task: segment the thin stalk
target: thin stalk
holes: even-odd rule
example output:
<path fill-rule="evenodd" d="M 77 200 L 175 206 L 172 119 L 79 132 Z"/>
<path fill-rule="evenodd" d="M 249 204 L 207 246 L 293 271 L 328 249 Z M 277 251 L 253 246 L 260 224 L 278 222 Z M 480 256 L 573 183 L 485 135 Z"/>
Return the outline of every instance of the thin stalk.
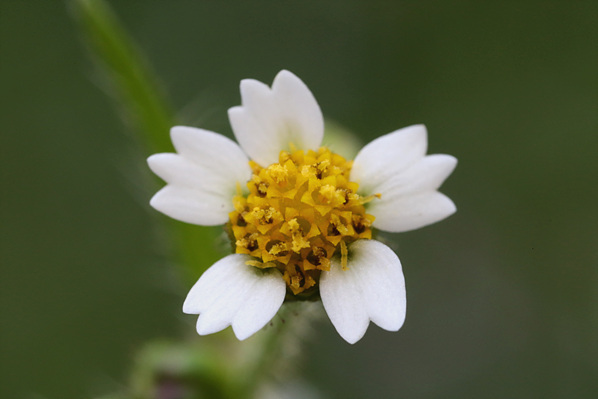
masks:
<path fill-rule="evenodd" d="M 137 134 L 138 142 L 146 156 L 158 152 L 173 152 L 169 134 L 170 128 L 176 124 L 174 111 L 158 79 L 140 48 L 126 31 L 109 5 L 104 0 L 70 0 L 71 9 L 105 84 L 121 112 Z M 167 239 L 172 240 L 183 274 L 189 282 L 194 282 L 204 270 L 223 255 L 215 242 L 221 231 L 215 228 L 189 225 L 164 217 L 160 218 L 168 225 Z M 155 180 L 154 193 L 163 184 Z"/>

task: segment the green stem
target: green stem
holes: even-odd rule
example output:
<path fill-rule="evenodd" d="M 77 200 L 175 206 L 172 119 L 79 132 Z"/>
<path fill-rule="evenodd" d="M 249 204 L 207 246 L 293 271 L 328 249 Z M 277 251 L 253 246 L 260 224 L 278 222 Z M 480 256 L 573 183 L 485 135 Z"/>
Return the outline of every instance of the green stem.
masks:
<path fill-rule="evenodd" d="M 263 332 L 257 334 L 262 334 L 260 343 L 256 349 L 257 353 L 248 366 L 250 368 L 235 394 L 237 398 L 251 399 L 255 398 L 262 384 L 275 375 L 280 376 L 286 373 L 293 373 L 295 367 L 300 360 L 298 350 L 294 353 L 288 348 L 296 348 L 304 343 L 308 338 L 309 327 L 315 318 L 315 314 L 312 303 L 298 302 L 300 303 L 287 303 L 280 309 L 270 328 Z"/>
<path fill-rule="evenodd" d="M 130 123 L 137 133 L 138 141 L 145 155 L 160 152 L 169 152 L 173 150 L 168 131 L 175 123 L 174 112 L 160 83 L 139 47 L 120 22 L 107 2 L 100 0 L 70 0 L 71 10 L 86 40 L 93 59 L 96 63 L 108 90 L 116 102 L 120 112 Z M 174 247 L 185 278 L 191 283 L 195 282 L 202 272 L 223 255 L 216 244 L 216 240 L 222 229 L 184 224 L 163 216 L 159 216 L 169 227 L 165 238 L 175 243 Z M 155 178 L 154 192 L 162 185 Z"/>
<path fill-rule="evenodd" d="M 133 120 L 133 125 L 141 136 L 144 144 L 149 153 L 171 151 L 172 147 L 168 134 L 169 129 L 173 126 L 175 119 L 173 109 L 157 78 L 139 47 L 126 31 L 108 4 L 102 0 L 70 0 L 71 9 L 89 45 L 95 60 L 99 65 L 115 98 L 126 112 L 125 116 Z"/>

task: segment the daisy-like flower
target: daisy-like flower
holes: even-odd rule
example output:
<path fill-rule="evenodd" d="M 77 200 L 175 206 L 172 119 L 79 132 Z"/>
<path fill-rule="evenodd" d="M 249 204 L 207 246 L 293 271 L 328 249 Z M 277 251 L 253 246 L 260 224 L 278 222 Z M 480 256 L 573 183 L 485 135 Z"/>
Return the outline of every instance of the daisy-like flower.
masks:
<path fill-rule="evenodd" d="M 440 221 L 456 211 L 453 201 L 436 191 L 456 166 L 456 159 L 449 155 L 427 155 L 427 134 L 424 125 L 411 126 L 380 137 L 364 147 L 352 162 L 321 146 L 324 130 L 322 113 L 313 95 L 303 82 L 291 72 L 283 70 L 275 78 L 271 88 L 256 80 L 243 80 L 240 85 L 242 105 L 229 109 L 228 115 L 238 144 L 217 133 L 190 127 L 172 127 L 171 138 L 177 153 L 155 154 L 148 159 L 150 169 L 168 183 L 150 201 L 155 209 L 177 220 L 198 225 L 225 225 L 235 252 L 212 265 L 193 286 L 183 305 L 183 312 L 198 315 L 197 332 L 201 335 L 217 332 L 231 325 L 238 339 L 245 339 L 264 327 L 275 315 L 285 300 L 320 298 L 333 326 L 348 343 L 355 343 L 364 335 L 370 321 L 389 331 L 398 331 L 404 322 L 406 309 L 405 285 L 400 260 L 390 248 L 372 238 L 372 228 L 392 232 L 404 232 Z"/>

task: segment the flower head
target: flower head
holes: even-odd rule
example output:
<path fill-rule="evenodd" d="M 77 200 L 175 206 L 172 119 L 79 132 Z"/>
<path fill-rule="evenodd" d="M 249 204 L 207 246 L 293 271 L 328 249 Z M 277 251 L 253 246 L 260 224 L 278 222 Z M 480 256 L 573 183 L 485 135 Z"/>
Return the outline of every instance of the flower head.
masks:
<path fill-rule="evenodd" d="M 180 221 L 202 225 L 225 225 L 236 252 L 213 264 L 191 289 L 183 306 L 184 313 L 198 314 L 197 331 L 202 335 L 219 331 L 231 325 L 237 337 L 242 340 L 259 330 L 272 319 L 284 301 L 319 296 L 331 321 L 341 336 L 352 344 L 364 335 L 370 320 L 386 330 L 397 331 L 404 322 L 406 306 L 405 287 L 400 260 L 391 249 L 371 237 L 373 229 L 395 232 L 412 230 L 441 220 L 455 212 L 454 203 L 437 190 L 456 165 L 456 159 L 448 155 L 426 155 L 427 135 L 424 125 L 417 125 L 395 131 L 368 143 L 351 162 L 321 145 L 324 127 L 321 111 L 311 92 L 297 76 L 283 69 L 275 78 L 271 88 L 260 82 L 248 79 L 241 82 L 242 105 L 229 109 L 229 117 L 238 145 L 224 136 L 201 129 L 177 126 L 171 129 L 171 137 L 177 153 L 155 154 L 148 159 L 149 167 L 168 184 L 150 200 L 154 208 Z"/>

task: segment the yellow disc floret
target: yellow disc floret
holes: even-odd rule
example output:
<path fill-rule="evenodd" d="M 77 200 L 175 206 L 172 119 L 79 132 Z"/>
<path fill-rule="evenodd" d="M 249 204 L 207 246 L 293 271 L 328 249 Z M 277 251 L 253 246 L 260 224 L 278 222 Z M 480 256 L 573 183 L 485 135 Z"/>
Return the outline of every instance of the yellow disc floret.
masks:
<path fill-rule="evenodd" d="M 233 200 L 235 210 L 230 213 L 230 226 L 236 253 L 248 254 L 256 259 L 247 263 L 252 266 L 263 268 L 278 267 L 287 285 L 295 295 L 314 286 L 322 270 L 329 270 L 331 257 L 337 253 L 341 258 L 341 263 L 344 269 L 347 263 L 347 244 L 358 239 L 370 239 L 373 216 L 365 213 L 364 204 L 376 196 L 363 197 L 357 194 L 358 184 L 349 180 L 352 163 L 323 147 L 318 150 L 281 152 L 277 163 L 264 168 L 250 161 L 253 172 L 251 180 L 247 184 L 250 193 L 246 196 L 238 194 Z"/>

